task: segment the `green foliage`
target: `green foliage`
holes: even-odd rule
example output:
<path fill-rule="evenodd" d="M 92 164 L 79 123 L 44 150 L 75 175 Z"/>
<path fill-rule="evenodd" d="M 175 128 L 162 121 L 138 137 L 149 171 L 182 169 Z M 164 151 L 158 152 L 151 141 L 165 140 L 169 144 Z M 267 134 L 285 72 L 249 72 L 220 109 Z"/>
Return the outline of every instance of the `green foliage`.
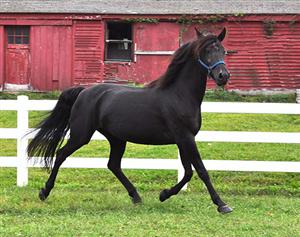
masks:
<path fill-rule="evenodd" d="M 195 17 L 182 14 L 177 20 L 178 25 L 179 24 L 186 25 L 199 24 L 214 23 L 226 21 L 224 20 L 227 18 L 222 15 L 209 15 L 195 18 Z"/>
<path fill-rule="evenodd" d="M 238 17 L 242 17 L 246 15 L 243 13 L 234 13 L 233 16 Z"/>
<path fill-rule="evenodd" d="M 17 96 L 20 95 L 25 95 L 29 97 L 29 99 L 57 99 L 59 96 L 61 92 L 59 91 L 54 91 L 50 92 L 0 92 L 0 100 L 7 99 L 17 99 Z"/>
<path fill-rule="evenodd" d="M 129 18 L 125 19 L 126 22 L 133 23 L 153 23 L 157 24 L 159 23 L 159 19 L 157 18 Z"/>
<path fill-rule="evenodd" d="M 180 24 L 187 25 L 191 25 L 193 22 L 194 21 L 193 18 L 190 17 L 185 15 L 181 15 L 177 20 L 177 23 Z"/>
<path fill-rule="evenodd" d="M 262 23 L 264 23 L 264 30 L 267 36 L 272 36 L 273 34 L 274 29 L 275 27 L 276 21 L 272 20 L 266 20 Z"/>
<path fill-rule="evenodd" d="M 213 23 L 222 22 L 227 18 L 222 15 L 212 15 L 210 16 L 209 16 L 203 20 L 203 22 L 208 23 Z"/>
<path fill-rule="evenodd" d="M 221 89 L 217 89 L 215 90 L 211 90 L 206 92 L 204 100 L 207 101 L 218 101 L 222 102 L 223 101 L 232 102 L 236 101 L 237 102 L 261 102 L 280 103 L 295 103 L 296 101 L 296 93 L 285 94 L 281 94 L 263 95 L 264 94 L 258 95 L 245 95 L 232 91 L 228 91 Z"/>
<path fill-rule="evenodd" d="M 232 91 L 227 91 L 221 88 L 218 88 L 214 90 L 209 90 L 206 92 L 205 99 L 207 101 L 228 101 L 251 102 L 274 102 L 291 103 L 295 103 L 296 99 L 296 93 L 284 94 L 279 94 L 281 93 L 270 95 L 243 95 L 239 93 Z M 16 92 L 12 93 L 6 92 L 0 92 L 0 100 L 5 99 L 17 99 L 17 95 L 27 95 L 31 99 L 58 99 L 61 92 L 59 91 L 55 91 L 53 92 L 48 92 L 44 93 L 38 92 Z M 143 87 L 143 85 L 136 83 L 129 83 L 128 86 L 139 87 Z"/>

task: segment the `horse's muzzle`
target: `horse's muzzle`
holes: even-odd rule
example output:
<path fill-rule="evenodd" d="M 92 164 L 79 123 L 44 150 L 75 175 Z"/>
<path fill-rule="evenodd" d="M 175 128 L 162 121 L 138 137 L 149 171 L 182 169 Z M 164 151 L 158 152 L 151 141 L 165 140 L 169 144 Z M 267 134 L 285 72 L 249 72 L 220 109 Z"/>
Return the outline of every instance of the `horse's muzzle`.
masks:
<path fill-rule="evenodd" d="M 226 71 L 225 72 L 221 72 L 219 73 L 217 78 L 214 78 L 215 81 L 218 86 L 223 86 L 227 84 L 227 83 L 230 78 L 230 73 Z"/>

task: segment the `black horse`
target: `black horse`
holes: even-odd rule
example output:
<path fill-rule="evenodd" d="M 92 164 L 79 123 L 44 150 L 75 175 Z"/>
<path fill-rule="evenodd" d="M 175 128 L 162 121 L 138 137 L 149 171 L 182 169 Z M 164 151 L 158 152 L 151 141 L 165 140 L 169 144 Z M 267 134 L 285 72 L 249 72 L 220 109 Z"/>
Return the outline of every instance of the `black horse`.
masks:
<path fill-rule="evenodd" d="M 211 77 L 218 85 L 226 85 L 230 75 L 224 62 L 225 50 L 221 43 L 227 33 L 225 28 L 218 36 L 211 34 L 203 34 L 196 29 L 197 37 L 195 41 L 185 44 L 176 51 L 164 75 L 144 88 L 134 88 L 126 86 L 107 84 L 100 84 L 86 89 L 78 87 L 65 90 L 60 96 L 55 108 L 50 114 L 38 127 L 40 129 L 28 146 L 28 156 L 38 155 L 43 156 L 45 166 L 51 170 L 50 176 L 44 187 L 40 190 L 39 199 L 45 200 L 54 186 L 55 181 L 59 168 L 66 158 L 81 147 L 89 142 L 94 132 L 98 131 L 106 137 L 111 147 L 109 158 L 108 167 L 124 186 L 127 190 L 134 204 L 142 201 L 135 187 L 122 172 L 121 165 L 121 159 L 125 150 L 127 140 L 134 143 L 159 145 L 170 144 L 177 144 L 185 172 L 184 176 L 180 182 L 169 189 L 161 191 L 159 198 L 162 202 L 179 192 L 184 185 L 190 180 L 193 174 L 192 165 L 205 184 L 213 201 L 218 207 L 218 212 L 227 213 L 233 210 L 223 202 L 215 190 L 210 180 L 208 173 L 203 164 L 195 142 L 195 137 L 201 126 L 201 105 L 206 89 L 207 76 Z M 70 128 L 70 137 L 66 144 L 60 148 L 66 133 Z M 53 168 L 52 163 L 56 153 L 56 157 Z"/>

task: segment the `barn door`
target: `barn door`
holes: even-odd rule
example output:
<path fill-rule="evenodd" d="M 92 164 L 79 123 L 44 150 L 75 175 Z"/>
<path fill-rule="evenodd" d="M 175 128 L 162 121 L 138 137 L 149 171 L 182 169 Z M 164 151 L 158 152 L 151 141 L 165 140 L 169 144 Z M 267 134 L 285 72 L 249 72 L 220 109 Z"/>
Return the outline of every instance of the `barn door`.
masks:
<path fill-rule="evenodd" d="M 20 85 L 28 85 L 30 76 L 30 59 L 29 36 L 29 27 L 25 26 L 14 26 L 6 28 L 7 41 L 6 48 L 6 74 L 5 83 L 8 87 L 9 84 Z"/>
<path fill-rule="evenodd" d="M 162 22 L 157 24 L 141 23 L 136 23 L 134 31 L 135 53 L 135 57 L 134 61 L 136 62 L 138 69 L 140 73 L 137 78 L 140 83 L 150 82 L 156 79 L 164 73 L 170 61 L 171 56 L 175 50 L 179 48 L 179 24 L 170 23 L 166 22 Z"/>

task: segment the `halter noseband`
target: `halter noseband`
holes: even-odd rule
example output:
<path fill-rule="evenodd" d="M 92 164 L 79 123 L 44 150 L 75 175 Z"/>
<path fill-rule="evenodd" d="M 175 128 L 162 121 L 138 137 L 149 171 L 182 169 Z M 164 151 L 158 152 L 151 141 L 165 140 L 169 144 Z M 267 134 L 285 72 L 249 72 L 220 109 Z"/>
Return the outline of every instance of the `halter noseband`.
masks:
<path fill-rule="evenodd" d="M 213 69 L 214 69 L 219 65 L 224 64 L 225 66 L 225 62 L 222 60 L 218 61 L 212 65 L 210 66 L 209 66 L 206 64 L 200 59 L 198 59 L 198 62 L 208 71 L 208 75 L 210 75 Z"/>

